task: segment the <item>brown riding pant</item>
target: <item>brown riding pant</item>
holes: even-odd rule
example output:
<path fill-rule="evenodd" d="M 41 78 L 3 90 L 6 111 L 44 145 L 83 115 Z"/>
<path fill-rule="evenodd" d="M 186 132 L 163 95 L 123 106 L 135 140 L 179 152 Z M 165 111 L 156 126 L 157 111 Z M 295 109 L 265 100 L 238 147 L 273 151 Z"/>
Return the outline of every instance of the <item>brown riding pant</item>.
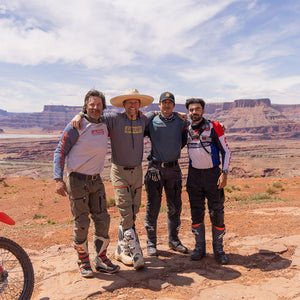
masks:
<path fill-rule="evenodd" d="M 121 222 L 123 231 L 134 227 L 134 223 L 141 204 L 142 180 L 142 166 L 132 167 L 125 167 L 114 164 L 112 164 L 111 171 L 111 180 L 113 185 L 115 196 L 115 200 L 121 216 Z"/>

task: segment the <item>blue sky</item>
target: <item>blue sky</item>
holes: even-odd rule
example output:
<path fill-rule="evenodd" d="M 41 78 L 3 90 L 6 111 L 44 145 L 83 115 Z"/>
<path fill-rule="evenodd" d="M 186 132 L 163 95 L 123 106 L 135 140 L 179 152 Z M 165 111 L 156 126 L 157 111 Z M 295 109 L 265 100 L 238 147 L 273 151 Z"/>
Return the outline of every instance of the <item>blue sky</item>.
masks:
<path fill-rule="evenodd" d="M 88 90 L 94 88 L 104 92 L 108 101 L 111 97 L 121 94 L 128 88 L 137 88 L 140 93 L 153 95 L 156 103 L 161 92 L 168 91 L 174 92 L 177 103 L 183 103 L 187 97 L 202 97 L 208 102 L 223 102 L 246 98 L 270 98 L 273 103 L 300 104 L 300 1 L 294 0 L 213 0 L 61 0 L 0 0 L 0 108 L 12 112 L 41 112 L 44 105 L 54 104 L 73 105 L 82 105 L 84 96 Z"/>

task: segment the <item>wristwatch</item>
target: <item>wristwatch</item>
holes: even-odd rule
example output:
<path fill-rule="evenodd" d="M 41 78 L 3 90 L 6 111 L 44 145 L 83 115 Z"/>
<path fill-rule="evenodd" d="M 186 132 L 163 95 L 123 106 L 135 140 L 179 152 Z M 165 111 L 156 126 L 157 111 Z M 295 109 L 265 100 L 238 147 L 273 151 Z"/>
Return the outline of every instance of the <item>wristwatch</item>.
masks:
<path fill-rule="evenodd" d="M 228 174 L 228 170 L 226 169 L 221 171 L 223 172 L 222 173 Z"/>

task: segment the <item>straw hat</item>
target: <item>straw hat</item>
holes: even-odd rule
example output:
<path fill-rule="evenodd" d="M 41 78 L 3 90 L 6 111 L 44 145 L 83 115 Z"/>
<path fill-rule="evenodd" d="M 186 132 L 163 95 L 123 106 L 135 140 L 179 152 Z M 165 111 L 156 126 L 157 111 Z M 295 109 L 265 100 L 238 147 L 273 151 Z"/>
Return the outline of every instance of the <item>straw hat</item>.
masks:
<path fill-rule="evenodd" d="M 131 90 L 133 89 L 127 89 L 124 93 L 123 95 L 117 96 L 110 99 L 110 103 L 114 106 L 119 107 L 123 107 L 123 103 L 125 100 L 134 99 L 140 100 L 141 104 L 140 105 L 141 108 L 150 104 L 154 101 L 154 98 L 150 96 L 146 95 L 139 94 L 138 90 L 137 89 Z"/>

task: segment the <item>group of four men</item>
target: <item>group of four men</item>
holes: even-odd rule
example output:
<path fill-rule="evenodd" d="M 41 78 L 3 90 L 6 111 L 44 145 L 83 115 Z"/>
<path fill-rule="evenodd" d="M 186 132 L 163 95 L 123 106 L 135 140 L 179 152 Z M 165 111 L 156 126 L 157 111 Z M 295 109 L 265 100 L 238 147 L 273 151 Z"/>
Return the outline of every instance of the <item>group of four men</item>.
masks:
<path fill-rule="evenodd" d="M 205 256 L 205 229 L 204 224 L 205 198 L 207 198 L 210 217 L 212 225 L 213 247 L 215 258 L 221 264 L 227 264 L 227 258 L 223 250 L 223 237 L 225 233 L 224 216 L 224 192 L 230 160 L 230 151 L 221 125 L 217 122 L 212 122 L 202 118 L 205 111 L 205 102 L 199 98 L 191 98 L 186 101 L 186 107 L 191 120 L 191 124 L 180 115 L 174 112 L 175 102 L 174 94 L 168 92 L 162 93 L 159 100 L 160 112 L 141 113 L 139 109 L 152 103 L 153 97 L 139 94 L 137 90 L 128 90 L 122 95 L 112 98 L 110 101 L 113 106 L 126 108 L 124 113 L 102 113 L 106 106 L 105 97 L 100 91 L 90 90 L 85 97 L 82 112 L 71 121 L 64 130 L 54 155 L 54 176 L 57 193 L 64 196 L 69 194 L 71 208 L 75 223 L 74 228 L 73 244 L 78 254 L 78 263 L 81 275 L 90 278 L 93 274 L 89 258 L 87 238 L 91 216 L 95 227 L 93 241 L 96 253 L 95 262 L 95 269 L 100 272 L 116 273 L 121 267 L 114 265 L 106 255 L 109 239 L 108 235 L 110 220 L 106 207 L 105 189 L 100 174 L 104 167 L 108 139 L 110 136 L 112 153 L 111 179 L 115 195 L 115 200 L 121 216 L 118 237 L 118 244 L 115 254 L 115 258 L 127 265 L 133 265 L 136 270 L 144 267 L 144 258 L 135 227 L 135 220 L 141 204 L 143 144 L 144 135 L 151 138 L 151 152 L 148 157 L 149 163 L 144 181 L 147 194 L 147 203 L 145 221 L 147 236 L 147 252 L 149 256 L 157 256 L 157 220 L 160 209 L 163 189 L 166 195 L 168 210 L 168 241 L 170 249 L 183 253 L 188 253 L 188 249 L 181 242 L 178 235 L 180 225 L 182 178 L 181 171 L 178 161 L 182 147 L 187 144 L 189 156 L 189 166 L 187 184 L 192 216 L 192 230 L 195 236 L 195 248 L 191 254 L 191 259 L 198 260 Z M 66 158 L 67 182 L 62 181 Z M 220 168 L 220 153 L 222 157 L 222 168 Z"/>

